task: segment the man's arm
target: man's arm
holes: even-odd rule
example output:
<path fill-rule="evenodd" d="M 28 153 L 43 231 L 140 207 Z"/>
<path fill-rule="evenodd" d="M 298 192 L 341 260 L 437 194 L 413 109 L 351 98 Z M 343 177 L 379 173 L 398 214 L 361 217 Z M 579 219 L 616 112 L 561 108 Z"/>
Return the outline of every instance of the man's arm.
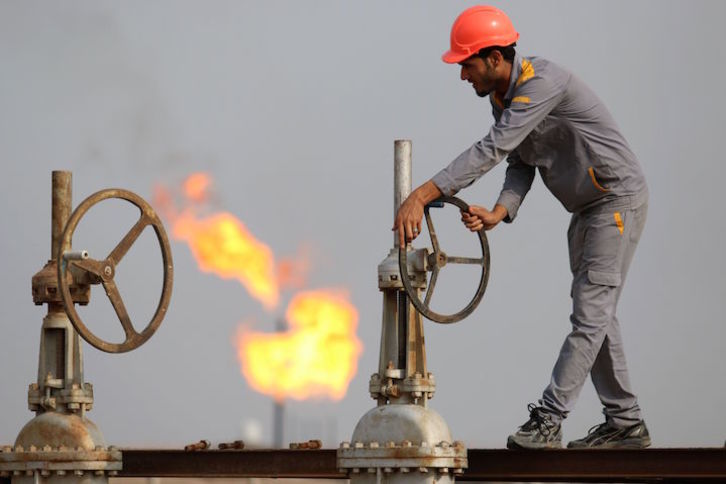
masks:
<path fill-rule="evenodd" d="M 503 206 L 506 210 L 507 214 L 503 220 L 507 223 L 511 223 L 516 218 L 519 207 L 530 189 L 535 176 L 535 167 L 526 164 L 522 162 L 516 149 L 515 151 L 511 152 L 508 158 L 508 165 L 502 190 L 496 203 Z"/>
<path fill-rule="evenodd" d="M 431 179 L 444 195 L 452 196 L 460 190 L 470 185 L 515 150 L 529 134 L 559 103 L 564 93 L 565 82 L 561 80 L 549 80 L 536 75 L 516 88 L 511 105 L 503 111 L 501 117 L 490 129 L 487 135 L 462 153 Z"/>
<path fill-rule="evenodd" d="M 518 208 L 531 187 L 535 174 L 535 167 L 522 163 L 517 150 L 513 150 L 508 157 L 508 165 L 503 188 L 494 208 L 490 211 L 483 207 L 471 205 L 468 212 L 462 212 L 462 221 L 469 230 L 476 231 L 483 229 L 490 230 L 502 221 L 510 224 L 517 215 Z"/>
<path fill-rule="evenodd" d="M 442 193 L 436 185 L 430 180 L 412 192 L 409 196 L 402 204 L 397 212 L 392 230 L 397 231 L 399 236 L 399 245 L 404 248 L 406 241 L 412 241 L 421 232 L 421 223 L 423 216 L 425 205 L 434 200 L 442 196 Z"/>

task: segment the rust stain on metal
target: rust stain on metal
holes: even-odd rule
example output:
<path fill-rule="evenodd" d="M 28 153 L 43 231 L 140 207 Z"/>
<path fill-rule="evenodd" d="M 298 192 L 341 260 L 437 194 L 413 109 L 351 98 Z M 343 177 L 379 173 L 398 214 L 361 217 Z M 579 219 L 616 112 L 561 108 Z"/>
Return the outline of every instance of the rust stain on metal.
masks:
<path fill-rule="evenodd" d="M 210 444 L 208 440 L 200 440 L 199 442 L 187 445 L 184 448 L 185 451 L 196 451 L 208 449 L 210 446 Z"/>
<path fill-rule="evenodd" d="M 57 288 L 68 316 L 76 330 L 89 344 L 105 352 L 116 353 L 131 351 L 146 342 L 158 328 L 166 314 L 171 296 L 173 276 L 173 265 L 170 246 L 167 235 L 160 219 L 152 207 L 142 198 L 130 191 L 119 189 L 107 189 L 95 193 L 84 200 L 73 212 L 67 222 L 57 243 L 55 258 L 57 262 Z M 147 226 L 153 228 L 160 246 L 163 264 L 163 281 L 161 298 L 154 315 L 144 330 L 138 333 L 133 326 L 114 279 L 116 268 Z M 80 220 L 93 205 L 111 198 L 117 198 L 125 200 L 136 206 L 141 212 L 139 219 L 105 259 L 99 260 L 92 259 L 74 260 L 66 262 L 64 258 L 65 250 L 70 248 L 73 234 Z M 73 274 L 73 282 L 88 282 L 102 284 L 124 330 L 126 337 L 125 342 L 116 344 L 105 341 L 94 334 L 86 327 L 75 309 L 67 275 L 69 271 Z"/>
<path fill-rule="evenodd" d="M 322 448 L 322 441 L 317 439 L 313 439 L 306 442 L 296 443 L 290 443 L 288 447 L 292 450 L 302 449 L 303 450 L 314 450 Z"/>
<path fill-rule="evenodd" d="M 468 449 L 468 468 L 455 479 L 464 481 L 513 481 L 528 482 L 539 481 L 578 482 L 586 481 L 605 482 L 689 482 L 726 482 L 726 448 L 705 449 L 588 450 L 580 451 L 569 449 L 541 451 L 514 451 L 503 449 Z M 346 474 L 338 470 L 335 449 L 309 450 L 250 450 L 238 453 L 224 452 L 209 452 L 187 453 L 182 451 L 126 449 L 123 453 L 123 468 L 118 475 L 122 477 L 248 477 L 346 479 Z"/>
<path fill-rule="evenodd" d="M 244 441 L 240 440 L 236 440 L 232 442 L 225 442 L 218 444 L 218 448 L 221 450 L 240 450 L 244 449 L 245 445 Z"/>

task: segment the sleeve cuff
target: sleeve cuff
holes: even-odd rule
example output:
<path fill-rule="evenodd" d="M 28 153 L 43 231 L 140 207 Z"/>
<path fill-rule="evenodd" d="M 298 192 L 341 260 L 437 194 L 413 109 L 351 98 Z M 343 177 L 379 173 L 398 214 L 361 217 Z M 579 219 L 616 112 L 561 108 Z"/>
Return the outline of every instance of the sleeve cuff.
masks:
<path fill-rule="evenodd" d="M 508 190 L 501 193 L 496 203 L 505 207 L 507 211 L 507 216 L 502 220 L 506 223 L 510 223 L 516 218 L 521 199 L 518 195 Z"/>
<path fill-rule="evenodd" d="M 454 196 L 458 191 L 456 188 L 454 180 L 447 174 L 445 170 L 442 170 L 434 176 L 431 180 L 437 187 L 445 196 Z"/>

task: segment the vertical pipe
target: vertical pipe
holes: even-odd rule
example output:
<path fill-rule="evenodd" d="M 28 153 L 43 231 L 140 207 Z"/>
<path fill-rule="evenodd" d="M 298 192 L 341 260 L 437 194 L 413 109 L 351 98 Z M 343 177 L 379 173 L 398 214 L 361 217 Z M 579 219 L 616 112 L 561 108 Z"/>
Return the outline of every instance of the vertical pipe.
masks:
<path fill-rule="evenodd" d="M 273 448 L 279 449 L 283 447 L 284 435 L 284 420 L 285 400 L 281 397 L 276 397 L 274 400 L 273 413 Z M 281 318 L 277 318 L 275 326 L 276 333 L 281 333 L 285 330 L 286 326 L 285 320 Z"/>
<path fill-rule="evenodd" d="M 412 180 L 412 171 L 411 167 L 412 163 L 412 147 L 411 140 L 394 140 L 394 218 L 402 203 L 411 194 Z M 394 232 L 394 247 L 399 248 L 398 234 Z"/>
<path fill-rule="evenodd" d="M 397 368 L 406 370 L 406 376 L 408 373 L 407 356 L 408 346 L 407 342 L 409 333 L 408 330 L 409 308 L 410 304 L 407 295 L 405 291 L 398 291 L 398 309 L 397 313 L 398 317 L 397 325 L 398 323 L 398 355 Z"/>
<path fill-rule="evenodd" d="M 59 242 L 66 224 L 71 215 L 72 203 L 72 173 L 69 171 L 52 171 L 52 215 L 51 232 L 52 236 L 51 245 L 51 260 L 55 259 Z"/>
<path fill-rule="evenodd" d="M 285 405 L 284 400 L 275 399 L 274 404 L 273 427 L 273 448 L 279 449 L 283 447 L 284 433 L 283 434 L 284 418 L 284 409 Z"/>
<path fill-rule="evenodd" d="M 412 145 L 411 140 L 394 140 L 394 217 L 401 205 L 410 194 L 412 185 Z M 404 291 L 399 291 L 397 301 L 397 310 L 398 320 L 396 321 L 398 328 L 397 334 L 398 338 L 398 349 L 397 368 L 407 370 L 406 365 L 408 330 L 409 301 Z M 394 233 L 394 247 L 399 248 L 399 240 L 398 233 Z"/>

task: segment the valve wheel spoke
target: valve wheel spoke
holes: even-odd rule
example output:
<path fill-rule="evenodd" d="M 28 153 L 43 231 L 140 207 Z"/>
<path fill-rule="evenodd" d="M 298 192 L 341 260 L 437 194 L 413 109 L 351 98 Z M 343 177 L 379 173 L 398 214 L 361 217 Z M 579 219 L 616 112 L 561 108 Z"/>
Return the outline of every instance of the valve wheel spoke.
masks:
<path fill-rule="evenodd" d="M 70 262 L 74 266 L 84 270 L 94 275 L 101 277 L 104 275 L 103 266 L 104 266 L 103 261 L 100 261 L 92 259 L 87 259 L 83 260 L 78 260 Z"/>
<path fill-rule="evenodd" d="M 448 256 L 447 254 L 447 263 L 460 264 L 465 264 L 484 265 L 484 258 L 474 258 L 466 257 Z"/>
<path fill-rule="evenodd" d="M 436 284 L 439 272 L 439 267 L 434 267 L 428 286 L 424 301 L 424 305 L 428 307 L 432 296 L 434 291 L 435 285 Z"/>
<path fill-rule="evenodd" d="M 425 216 L 430 239 L 432 243 L 433 252 L 437 255 L 440 251 L 440 248 L 435 230 L 434 225 L 431 218 L 430 211 L 428 205 L 425 208 Z"/>
<path fill-rule="evenodd" d="M 139 336 L 133 327 L 129 316 L 119 292 L 118 288 L 113 280 L 105 280 L 102 284 L 111 303 L 119 319 L 124 330 L 127 341 Z"/>
<path fill-rule="evenodd" d="M 111 260 L 116 264 L 118 264 L 128 251 L 133 244 L 138 238 L 145 228 L 153 223 L 142 209 L 141 217 L 112 251 L 107 258 Z"/>
<path fill-rule="evenodd" d="M 421 314 L 434 322 L 443 323 L 453 323 L 461 320 L 470 314 L 478 306 L 485 292 L 489 276 L 490 257 L 488 243 L 484 229 L 478 230 L 477 234 L 482 255 L 481 257 L 471 257 L 449 256 L 441 249 L 430 213 L 430 206 L 443 206 L 448 203 L 454 205 L 462 211 L 468 211 L 468 205 L 460 199 L 453 197 L 442 197 L 423 208 L 433 252 L 425 258 L 424 264 L 428 266 L 427 270 L 431 272 L 426 292 L 422 301 L 419 296 L 422 290 L 413 287 L 412 276 L 408 271 L 408 256 L 406 247 L 399 247 L 399 268 L 402 283 L 410 301 Z M 445 315 L 431 310 L 430 305 L 440 271 L 444 267 L 449 263 L 456 264 L 475 265 L 481 267 L 481 274 L 476 292 L 470 302 L 461 310 L 453 314 Z M 422 284 L 420 280 L 416 284 Z"/>

